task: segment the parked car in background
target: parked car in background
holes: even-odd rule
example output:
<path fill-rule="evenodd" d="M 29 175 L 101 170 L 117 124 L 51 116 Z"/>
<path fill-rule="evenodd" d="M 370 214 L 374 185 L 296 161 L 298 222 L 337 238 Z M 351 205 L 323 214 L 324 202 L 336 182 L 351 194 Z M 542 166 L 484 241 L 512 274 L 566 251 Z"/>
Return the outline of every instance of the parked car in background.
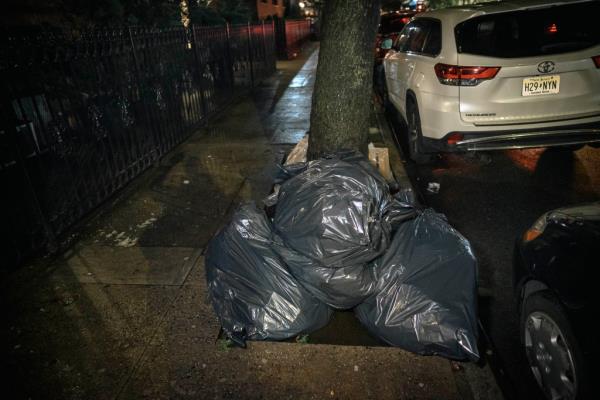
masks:
<path fill-rule="evenodd" d="M 373 76 L 374 87 L 380 96 L 384 94 L 380 91 L 383 89 L 385 76 L 382 62 L 387 52 L 391 49 L 392 45 L 404 27 L 416 13 L 413 11 L 408 10 L 406 11 L 395 11 L 387 13 L 381 15 L 375 45 L 375 58 Z"/>
<path fill-rule="evenodd" d="M 375 45 L 375 65 L 381 64 L 386 53 L 391 48 L 391 44 L 398 36 L 404 27 L 416 13 L 413 11 L 396 11 L 387 13 L 381 15 Z M 389 45 L 382 47 L 382 44 L 387 38 Z"/>
<path fill-rule="evenodd" d="M 544 214 L 517 241 L 514 257 L 514 286 L 519 305 L 521 338 L 526 355 L 535 379 L 548 399 L 592 399 L 592 371 L 600 354 L 598 350 L 596 321 L 598 314 L 598 269 L 600 265 L 600 201 L 579 206 L 554 210 Z"/>
<path fill-rule="evenodd" d="M 445 151 L 466 151 L 555 146 L 578 146 L 600 142 L 600 25 L 597 21 L 600 10 L 600 1 L 566 1 L 558 3 L 545 1 L 497 2 L 454 7 L 417 14 L 397 38 L 384 58 L 386 98 L 397 110 L 407 123 L 410 156 L 416 161 L 427 160 L 426 153 Z"/>

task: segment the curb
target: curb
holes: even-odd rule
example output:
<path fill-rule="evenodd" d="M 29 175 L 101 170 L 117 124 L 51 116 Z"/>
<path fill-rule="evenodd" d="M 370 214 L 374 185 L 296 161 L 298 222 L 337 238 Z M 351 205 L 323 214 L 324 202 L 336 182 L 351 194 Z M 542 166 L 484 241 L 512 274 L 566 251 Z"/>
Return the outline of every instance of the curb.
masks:
<path fill-rule="evenodd" d="M 401 155 L 394 137 L 386 118 L 384 109 L 375 101 L 372 102 L 372 117 L 379 131 L 383 145 L 388 148 L 390 165 L 397 182 L 403 188 L 410 188 L 416 195 L 416 192 L 410 180 L 404 165 L 405 162 L 403 156 Z"/>

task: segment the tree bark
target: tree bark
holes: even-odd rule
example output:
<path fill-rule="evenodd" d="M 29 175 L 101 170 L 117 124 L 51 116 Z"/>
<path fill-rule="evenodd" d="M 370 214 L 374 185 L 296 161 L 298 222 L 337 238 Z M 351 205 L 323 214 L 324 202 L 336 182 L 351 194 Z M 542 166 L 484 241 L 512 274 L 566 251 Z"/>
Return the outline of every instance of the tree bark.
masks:
<path fill-rule="evenodd" d="M 308 159 L 315 159 L 325 154 L 341 150 L 357 150 L 366 154 L 369 122 L 374 56 L 373 50 L 379 17 L 380 0 L 326 0 L 323 13 L 322 37 L 312 102 L 310 135 L 309 140 Z"/>

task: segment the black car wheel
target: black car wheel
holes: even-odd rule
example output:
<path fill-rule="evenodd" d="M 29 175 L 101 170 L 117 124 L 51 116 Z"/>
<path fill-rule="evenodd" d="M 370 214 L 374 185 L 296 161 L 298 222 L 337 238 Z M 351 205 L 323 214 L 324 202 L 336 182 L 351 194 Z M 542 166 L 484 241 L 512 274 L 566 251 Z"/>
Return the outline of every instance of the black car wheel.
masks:
<path fill-rule="evenodd" d="M 423 153 L 421 142 L 422 141 L 421 124 L 419 112 L 417 104 L 412 100 L 407 101 L 407 124 L 408 142 L 409 156 L 415 163 L 420 164 L 430 162 L 433 156 Z"/>
<path fill-rule="evenodd" d="M 538 292 L 526 298 L 521 319 L 521 336 L 528 361 L 536 381 L 548 399 L 581 399 L 585 382 L 582 355 L 567 318 L 560 304 L 549 294 L 545 292 Z"/>

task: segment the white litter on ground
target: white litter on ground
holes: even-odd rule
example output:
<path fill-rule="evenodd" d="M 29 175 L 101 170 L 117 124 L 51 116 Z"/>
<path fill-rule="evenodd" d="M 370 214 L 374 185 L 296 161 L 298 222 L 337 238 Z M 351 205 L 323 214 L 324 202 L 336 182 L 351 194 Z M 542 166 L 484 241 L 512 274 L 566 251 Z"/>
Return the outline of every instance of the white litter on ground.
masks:
<path fill-rule="evenodd" d="M 439 192 L 440 188 L 440 184 L 436 182 L 429 182 L 428 184 L 427 191 L 431 193 L 436 194 Z"/>
<path fill-rule="evenodd" d="M 142 223 L 137 225 L 137 227 L 142 229 L 147 227 L 153 224 L 157 219 L 158 218 L 152 217 Z"/>
<path fill-rule="evenodd" d="M 306 162 L 307 158 L 307 154 L 309 135 L 304 135 L 304 136 L 289 153 L 284 164 L 285 165 L 289 165 L 302 162 Z"/>
<path fill-rule="evenodd" d="M 131 247 L 136 245 L 138 240 L 138 238 L 132 238 L 126 237 L 115 244 L 117 245 L 115 246 L 122 247 Z"/>

